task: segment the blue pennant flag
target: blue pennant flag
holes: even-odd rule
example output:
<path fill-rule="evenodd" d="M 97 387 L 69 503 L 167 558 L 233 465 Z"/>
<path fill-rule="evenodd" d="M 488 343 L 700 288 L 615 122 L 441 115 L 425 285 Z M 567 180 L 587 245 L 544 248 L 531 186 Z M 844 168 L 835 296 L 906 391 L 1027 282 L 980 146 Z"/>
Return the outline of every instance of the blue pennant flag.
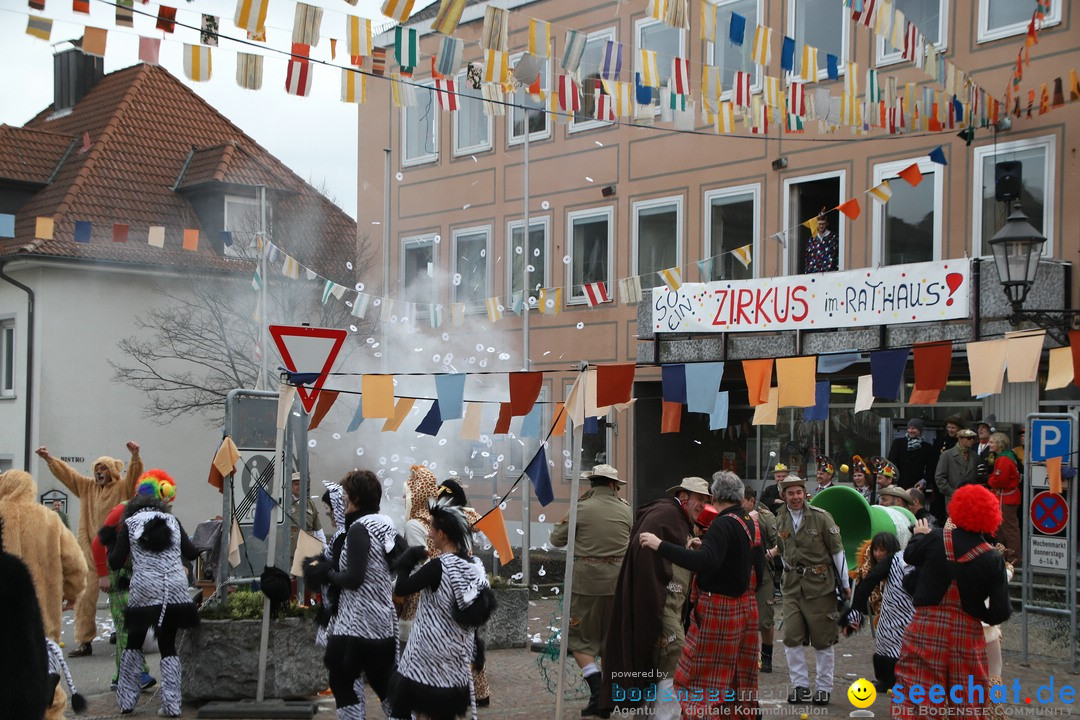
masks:
<path fill-rule="evenodd" d="M 731 15 L 729 33 L 730 40 L 735 46 L 743 46 L 746 23 L 746 18 L 734 12 Z"/>
<path fill-rule="evenodd" d="M 635 73 L 636 101 L 638 105 L 650 105 L 652 102 L 653 92 L 653 88 L 648 86 L 643 86 L 641 82 L 641 73 Z"/>
<path fill-rule="evenodd" d="M 793 37 L 783 36 L 780 64 L 781 69 L 787 71 L 793 71 L 794 67 L 795 41 Z"/>
<path fill-rule="evenodd" d="M 728 391 L 716 392 L 714 407 L 710 415 L 710 430 L 720 430 L 728 427 L 729 402 L 729 395 Z"/>
<path fill-rule="evenodd" d="M 532 483 L 535 494 L 542 507 L 550 504 L 553 500 L 553 494 L 545 450 L 542 445 L 525 470 Z"/>
<path fill-rule="evenodd" d="M 829 406 L 831 391 L 831 383 L 828 381 L 817 381 L 815 388 L 815 406 L 804 409 L 804 421 L 828 421 Z"/>
<path fill-rule="evenodd" d="M 348 433 L 354 432 L 364 420 L 363 413 L 363 401 L 361 396 L 351 421 L 346 431 Z"/>
<path fill-rule="evenodd" d="M 826 58 L 827 60 L 827 77 L 834 80 L 839 78 L 839 73 L 838 56 L 831 54 L 827 54 Z"/>
<path fill-rule="evenodd" d="M 870 362 L 874 397 L 886 400 L 898 401 L 909 352 L 908 348 L 901 349 L 876 351 L 870 354 Z"/>
<path fill-rule="evenodd" d="M 438 401 L 440 408 L 440 413 L 443 420 L 459 419 L 463 417 L 463 394 L 466 377 L 464 373 L 457 373 L 445 375 L 439 375 L 435 377 Z"/>
<path fill-rule="evenodd" d="M 664 401 L 686 404 L 687 400 L 685 366 L 681 364 L 662 365 L 662 396 Z"/>
<path fill-rule="evenodd" d="M 265 540 L 269 533 L 272 511 L 275 505 L 273 498 L 268 494 L 264 488 L 260 485 L 257 490 L 257 496 L 252 531 L 253 535 L 261 540 Z"/>
<path fill-rule="evenodd" d="M 712 362 L 710 363 L 693 363 L 685 366 L 688 411 L 701 413 L 712 414 L 715 408 L 716 396 L 723 378 L 724 362 Z"/>
<path fill-rule="evenodd" d="M 442 419 L 440 413 L 440 403 L 437 399 L 432 402 L 432 406 L 417 428 L 416 432 L 435 437 L 438 433 L 442 424 Z"/>
<path fill-rule="evenodd" d="M 542 405 L 539 403 L 535 403 L 530 411 L 523 418 L 519 432 L 519 438 L 540 438 L 540 424 Z"/>
<path fill-rule="evenodd" d="M 584 420 L 583 429 L 583 433 L 588 435 L 597 434 L 599 431 L 599 417 L 586 417 Z"/>
<path fill-rule="evenodd" d="M 945 166 L 948 164 L 944 154 L 942 146 L 939 146 L 930 151 L 929 158 L 932 162 Z"/>
<path fill-rule="evenodd" d="M 91 233 L 92 223 L 88 221 L 80 221 L 76 220 L 74 224 L 74 241 L 78 243 L 89 243 L 91 240 Z"/>

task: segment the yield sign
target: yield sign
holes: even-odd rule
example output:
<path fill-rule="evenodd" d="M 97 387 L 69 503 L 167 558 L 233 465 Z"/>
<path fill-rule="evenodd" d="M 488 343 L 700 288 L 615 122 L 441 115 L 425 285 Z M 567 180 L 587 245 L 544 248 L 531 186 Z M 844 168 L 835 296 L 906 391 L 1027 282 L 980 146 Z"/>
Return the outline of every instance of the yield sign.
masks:
<path fill-rule="evenodd" d="M 310 413 L 313 409 L 319 392 L 347 335 L 347 330 L 301 326 L 270 325 L 269 330 L 276 344 L 286 368 L 293 373 L 318 373 L 318 377 L 314 381 L 310 390 L 302 386 L 296 387 L 304 409 Z"/>

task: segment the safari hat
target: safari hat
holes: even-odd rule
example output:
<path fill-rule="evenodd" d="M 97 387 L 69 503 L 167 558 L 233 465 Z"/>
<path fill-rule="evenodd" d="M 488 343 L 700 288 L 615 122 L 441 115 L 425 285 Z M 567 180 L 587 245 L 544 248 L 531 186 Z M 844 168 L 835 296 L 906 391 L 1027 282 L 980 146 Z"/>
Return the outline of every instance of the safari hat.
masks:
<path fill-rule="evenodd" d="M 789 487 L 802 487 L 805 491 L 806 484 L 806 480 L 800 477 L 794 475 L 790 475 L 779 483 L 781 496 Z"/>
<path fill-rule="evenodd" d="M 959 438 L 973 438 L 977 437 L 977 433 L 969 428 L 963 428 L 957 432 L 956 436 Z"/>
<path fill-rule="evenodd" d="M 608 464 L 601 464 L 595 466 L 585 474 L 586 478 L 590 480 L 597 477 L 601 477 L 616 481 L 620 484 L 625 485 L 627 481 L 619 478 L 617 469 Z"/>
<path fill-rule="evenodd" d="M 712 497 L 707 481 L 699 477 L 687 477 L 678 485 L 673 486 L 667 489 L 666 494 L 671 495 L 681 490 Z"/>
<path fill-rule="evenodd" d="M 892 496 L 901 499 L 909 506 L 913 503 L 912 499 L 910 495 L 906 490 L 895 485 L 890 485 L 877 491 L 878 496 Z"/>

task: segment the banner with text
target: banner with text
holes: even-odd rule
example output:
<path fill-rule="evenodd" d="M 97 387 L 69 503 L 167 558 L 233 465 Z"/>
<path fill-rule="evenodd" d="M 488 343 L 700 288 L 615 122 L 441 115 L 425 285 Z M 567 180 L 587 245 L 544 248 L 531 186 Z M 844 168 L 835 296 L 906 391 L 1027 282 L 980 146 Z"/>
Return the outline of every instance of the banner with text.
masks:
<path fill-rule="evenodd" d="M 841 328 L 862 325 L 897 324 L 963 319 L 969 316 L 970 286 L 970 260 L 952 260 L 808 275 L 684 284 L 675 292 L 666 286 L 654 287 L 652 298 L 653 327 L 656 333 L 747 332 Z"/>

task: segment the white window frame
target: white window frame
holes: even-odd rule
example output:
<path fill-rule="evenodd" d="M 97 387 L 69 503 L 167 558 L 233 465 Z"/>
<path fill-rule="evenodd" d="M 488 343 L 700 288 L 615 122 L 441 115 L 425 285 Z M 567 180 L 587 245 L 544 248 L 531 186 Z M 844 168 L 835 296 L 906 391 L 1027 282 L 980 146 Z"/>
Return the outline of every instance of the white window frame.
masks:
<path fill-rule="evenodd" d="M 452 157 L 459 157 L 489 151 L 493 148 L 493 119 L 485 113 L 483 101 L 480 96 L 474 98 L 461 93 L 460 89 L 465 87 L 466 75 L 464 70 L 455 77 L 455 87 L 458 91 L 458 111 L 449 113 L 452 117 L 451 125 L 452 141 Z M 458 146 L 458 135 L 461 113 L 461 108 L 466 100 L 470 101 L 470 106 L 475 99 L 475 106 L 479 112 L 480 116 L 487 125 L 486 141 L 480 144 L 472 146 Z"/>
<path fill-rule="evenodd" d="M 18 366 L 15 351 L 17 347 L 17 330 L 14 316 L 0 318 L 0 398 L 16 398 L 15 386 L 17 381 Z M 7 359 L 9 349 L 11 353 L 11 366 L 8 368 Z M 6 380 L 10 372 L 12 385 L 8 386 Z"/>
<path fill-rule="evenodd" d="M 230 204 L 243 205 L 252 208 L 257 215 L 259 208 L 259 202 L 256 198 L 227 194 L 222 201 L 223 213 L 223 231 L 233 232 L 233 245 L 223 247 L 223 254 L 228 257 L 244 257 L 244 254 L 237 249 L 237 231 L 229 229 L 229 210 Z M 245 246 L 245 250 L 255 244 L 253 241 L 257 234 L 258 230 L 252 230 Z M 267 206 L 268 224 L 270 221 L 270 204 L 268 201 Z"/>
<path fill-rule="evenodd" d="M 1020 151 L 1042 148 L 1045 152 L 1045 169 L 1044 186 L 1046 190 L 1044 199 L 1043 234 L 1047 239 L 1042 249 L 1042 257 L 1053 257 L 1054 249 L 1054 192 L 1056 148 L 1056 136 L 1049 135 L 975 147 L 973 156 L 972 233 L 970 252 L 971 256 L 976 256 L 978 246 L 982 244 L 980 240 L 983 234 L 982 215 L 983 188 L 981 184 L 987 162 L 994 162 L 996 157 Z"/>
<path fill-rule="evenodd" d="M 550 265 L 551 237 L 551 215 L 535 216 L 530 216 L 529 221 L 530 229 L 540 225 L 543 229 L 544 261 L 544 267 L 542 268 L 543 280 L 540 287 L 549 287 L 550 279 L 549 269 Z M 520 228 L 524 228 L 524 218 L 507 222 L 506 243 L 506 257 L 511 258 L 506 264 L 506 278 L 507 298 L 511 307 L 513 302 L 513 293 L 512 289 L 514 280 L 512 276 L 513 270 L 513 231 Z M 528 254 L 528 233 L 524 233 L 523 238 L 523 254 Z M 535 272 L 530 272 L 530 284 L 533 280 Z M 523 302 L 528 302 L 525 298 L 523 293 Z"/>
<path fill-rule="evenodd" d="M 553 119 L 544 107 L 539 109 L 539 111 L 545 119 L 545 127 L 544 131 L 530 132 L 529 137 L 530 142 L 549 139 L 552 135 Z M 519 145 L 524 143 L 524 134 L 514 135 L 514 116 L 513 107 L 507 114 L 507 146 Z M 547 82 L 541 84 L 542 90 L 549 95 L 553 88 L 551 58 L 542 59 L 543 64 L 542 77 L 546 74 Z M 510 66 L 514 66 L 524 53 L 519 53 L 510 57 Z M 528 116 L 525 115 L 525 126 L 528 127 Z M 527 88 L 522 90 L 527 91 Z"/>
<path fill-rule="evenodd" d="M 408 145 L 407 138 L 407 118 L 409 113 L 419 111 L 419 107 L 401 107 L 400 112 L 401 158 L 401 166 L 407 167 L 439 162 L 440 114 L 433 81 L 428 80 L 419 83 L 422 87 L 413 88 L 416 93 L 426 92 L 430 93 L 431 103 L 433 152 L 411 158 L 407 156 Z"/>
<path fill-rule="evenodd" d="M 911 158 L 875 164 L 873 168 L 873 183 L 871 187 L 875 187 L 885 180 L 889 180 L 890 184 L 907 182 L 898 178 L 897 173 L 916 163 L 923 176 L 922 182 L 932 181 L 934 185 L 934 203 L 933 242 L 932 261 L 942 260 L 943 248 L 943 206 L 944 184 L 942 174 L 943 167 L 923 156 L 922 158 Z M 872 205 L 872 265 L 879 268 L 884 262 L 883 233 L 886 204 L 879 203 L 864 195 L 864 200 Z"/>
<path fill-rule="evenodd" d="M 846 170 L 836 170 L 789 178 L 785 178 L 783 182 L 783 228 L 791 228 L 808 219 L 810 216 L 794 220 L 791 216 L 791 188 L 795 185 L 813 181 L 834 178 L 839 178 L 839 202 L 843 202 L 846 195 Z M 784 255 L 783 270 L 785 276 L 792 274 L 792 262 L 794 255 L 793 243 L 797 243 L 797 227 L 792 233 L 786 236 L 786 243 L 783 254 Z M 838 236 L 838 270 L 845 270 L 846 244 L 846 222 L 835 222 Z"/>
<path fill-rule="evenodd" d="M 903 62 L 902 50 L 889 50 L 884 37 L 878 36 L 875 43 L 876 51 L 875 61 L 878 68 Z M 945 52 L 948 47 L 948 39 L 950 0 L 939 0 L 939 41 L 932 45 L 940 52 Z M 924 28 L 919 28 L 920 32 L 924 32 Z"/>
<path fill-rule="evenodd" d="M 676 214 L 676 260 L 675 265 L 681 268 L 683 261 L 684 227 L 684 199 L 682 195 L 676 195 L 634 202 L 632 206 L 632 274 L 636 276 L 642 274 L 638 265 L 639 237 L 639 222 L 640 212 L 647 209 L 674 205 Z"/>
<path fill-rule="evenodd" d="M 763 73 L 760 65 L 752 62 L 754 76 L 751 87 L 751 93 L 761 93 L 763 86 Z M 714 56 L 716 42 L 706 41 L 706 57 L 712 60 Z M 721 101 L 731 101 L 734 95 L 734 89 L 728 86 L 721 94 Z M 718 41 L 725 41 L 728 36 L 729 29 L 718 26 L 716 30 Z M 759 21 L 764 15 L 764 0 L 756 0 L 757 12 L 756 16 Z M 720 7 L 733 3 L 737 0 L 707 0 L 713 5 Z M 691 63 L 691 72 L 693 72 L 693 63 Z M 752 47 L 752 37 L 750 43 Z M 693 78 L 691 82 L 693 87 Z"/>
<path fill-rule="evenodd" d="M 703 220 L 703 259 L 714 257 L 717 253 L 713 251 L 711 232 L 711 208 L 713 200 L 731 197 L 751 195 L 754 208 L 752 229 L 751 233 L 752 241 L 751 270 L 753 279 L 760 277 L 761 263 L 757 261 L 761 256 L 761 183 L 756 183 L 746 184 L 709 190 L 704 193 Z"/>
<path fill-rule="evenodd" d="M 614 239 L 615 235 L 614 224 L 614 206 L 607 206 L 571 211 L 567 212 L 566 246 L 571 262 L 566 265 L 566 280 L 565 284 L 567 291 L 564 295 L 564 303 L 568 305 L 579 305 L 587 303 L 587 299 L 583 291 L 580 295 L 575 295 L 573 282 L 574 228 L 574 222 L 579 219 L 603 217 L 607 220 L 608 226 L 607 251 L 607 275 L 603 280 L 610 291 L 613 282 L 614 260 Z"/>
<path fill-rule="evenodd" d="M 427 303 L 421 303 L 411 299 L 405 298 L 402 294 L 406 286 L 405 272 L 406 268 L 406 256 L 409 245 L 420 245 L 429 244 L 432 248 L 432 264 L 437 266 L 438 233 L 425 233 L 423 234 L 402 237 L 400 243 L 399 274 L 399 288 L 396 299 L 416 305 L 416 315 L 426 314 L 427 310 L 426 305 L 437 302 L 438 294 L 438 288 L 436 284 L 436 277 L 432 276 L 432 296 Z"/>
<path fill-rule="evenodd" d="M 634 46 L 631 52 L 630 74 L 633 81 L 639 50 L 645 49 L 642 43 L 642 32 L 649 27 L 660 25 L 667 27 L 662 21 L 649 17 L 644 17 L 634 21 Z M 688 59 L 687 48 L 687 31 L 679 28 L 679 57 Z M 665 99 L 663 94 L 666 88 L 662 83 L 660 88 L 659 99 L 652 107 L 654 115 L 659 115 Z M 658 70 L 662 62 L 671 63 L 674 58 L 657 55 Z M 624 64 L 626 59 L 624 56 Z"/>
<path fill-rule="evenodd" d="M 838 58 L 838 75 L 842 78 L 846 73 L 846 66 L 850 51 L 850 19 L 847 15 L 847 8 L 840 3 L 837 4 L 842 8 L 841 19 L 841 54 Z M 798 6 L 798 0 L 789 0 L 788 7 L 788 36 L 796 38 L 796 13 Z M 817 81 L 831 81 L 828 77 L 827 62 L 825 67 L 818 69 Z M 795 52 L 794 64 L 801 63 L 801 49 L 797 44 Z M 817 48 L 819 61 L 827 54 L 824 48 Z M 753 38 L 750 34 L 750 28 L 746 28 L 748 36 L 744 42 L 753 42 Z M 797 79 L 801 78 L 801 73 L 792 73 Z"/>
<path fill-rule="evenodd" d="M 574 114 L 570 112 L 570 117 L 567 126 L 567 133 L 580 132 L 593 129 L 612 126 L 614 122 L 610 121 L 592 119 L 578 120 Z M 617 41 L 617 33 L 615 25 L 587 34 L 587 41 L 604 39 L 605 40 Z M 585 89 L 579 86 L 580 90 L 584 96 Z M 579 76 L 588 73 L 578 72 Z M 556 87 L 552 92 L 558 92 Z M 553 120 L 549 117 L 549 123 Z"/>
<path fill-rule="evenodd" d="M 454 261 L 452 273 L 456 275 L 460 271 L 458 267 L 459 258 L 458 247 L 459 238 L 464 235 L 485 235 L 485 253 L 484 257 L 485 265 L 485 288 L 483 292 L 483 300 L 492 296 L 492 228 L 490 224 L 460 228 L 452 230 L 452 248 Z M 473 303 L 465 303 L 466 312 L 473 312 L 486 311 L 484 301 Z M 459 286 L 452 285 L 452 303 L 459 303 L 465 302 L 458 297 Z"/>
<path fill-rule="evenodd" d="M 1030 18 L 1021 22 L 996 28 L 989 28 L 989 0 L 978 0 L 977 35 L 976 40 L 979 44 L 1026 34 Z M 1042 22 L 1041 27 L 1047 27 L 1060 24 L 1062 19 L 1062 0 L 1051 0 L 1051 11 Z"/>

